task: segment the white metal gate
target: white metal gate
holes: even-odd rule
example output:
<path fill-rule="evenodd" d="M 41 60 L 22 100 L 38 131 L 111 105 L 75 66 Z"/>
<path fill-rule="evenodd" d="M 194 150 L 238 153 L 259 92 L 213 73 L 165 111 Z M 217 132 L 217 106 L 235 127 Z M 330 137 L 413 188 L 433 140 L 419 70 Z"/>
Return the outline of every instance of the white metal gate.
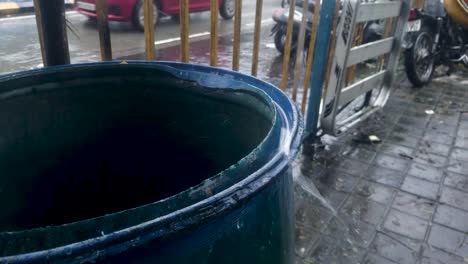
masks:
<path fill-rule="evenodd" d="M 321 120 L 321 126 L 325 133 L 335 135 L 342 133 L 384 106 L 389 97 L 399 56 L 400 47 L 405 25 L 409 15 L 411 0 L 379 0 L 373 1 L 349 0 L 344 3 L 343 10 L 337 32 L 336 46 L 328 84 L 325 92 Z M 383 20 L 392 21 L 389 36 L 377 41 L 358 46 L 352 47 L 357 24 L 368 21 Z M 345 86 L 346 72 L 349 67 L 383 55 L 387 56 L 385 62 L 377 72 L 349 86 Z M 373 90 L 379 93 L 374 100 L 346 118 L 338 121 L 336 117 L 341 108 L 360 96 Z"/>

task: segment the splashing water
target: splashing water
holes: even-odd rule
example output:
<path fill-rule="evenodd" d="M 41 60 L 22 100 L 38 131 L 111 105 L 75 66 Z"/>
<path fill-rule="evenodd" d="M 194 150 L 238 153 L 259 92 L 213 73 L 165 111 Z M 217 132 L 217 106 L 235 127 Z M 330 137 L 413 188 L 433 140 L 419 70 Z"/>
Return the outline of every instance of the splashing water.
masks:
<path fill-rule="evenodd" d="M 299 172 L 300 173 L 293 173 L 293 178 L 296 184 L 299 186 L 306 192 L 310 195 L 317 199 L 322 205 L 331 211 L 334 216 L 337 216 L 337 213 L 335 209 L 329 202 L 326 198 L 321 195 L 319 191 L 312 182 Z"/>
<path fill-rule="evenodd" d="M 333 218 L 326 224 L 330 225 L 331 221 L 333 220 L 337 223 L 331 227 L 334 231 L 332 232 L 340 237 L 334 237 L 341 242 L 334 241 L 332 247 L 332 251 L 336 253 L 326 257 L 324 256 L 314 256 L 313 264 L 316 260 L 320 263 L 329 263 L 336 262 L 340 256 L 352 255 L 358 250 L 357 245 L 363 243 L 359 229 L 357 225 L 354 221 L 354 217 L 347 217 L 338 212 L 332 204 L 320 192 L 315 185 L 312 180 L 302 173 L 299 164 L 294 164 L 297 166 L 293 166 L 293 178 L 296 185 L 308 195 L 312 197 L 331 213 Z M 321 217 L 319 214 L 317 217 Z M 327 259 L 322 259 L 324 257 Z"/>

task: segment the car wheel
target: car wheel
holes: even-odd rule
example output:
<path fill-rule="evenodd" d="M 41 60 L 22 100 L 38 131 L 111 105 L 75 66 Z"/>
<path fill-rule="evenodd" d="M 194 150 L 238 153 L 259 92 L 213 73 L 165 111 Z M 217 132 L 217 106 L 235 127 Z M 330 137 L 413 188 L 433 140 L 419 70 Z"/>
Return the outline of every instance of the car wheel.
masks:
<path fill-rule="evenodd" d="M 144 9 L 143 0 L 139 0 L 136 5 L 133 14 L 132 19 L 132 23 L 135 28 L 141 31 L 144 31 Z M 153 10 L 154 24 L 156 24 L 159 20 L 159 10 L 157 5 L 153 2 Z"/>
<path fill-rule="evenodd" d="M 235 0 L 224 0 L 221 5 L 219 9 L 220 15 L 225 19 L 232 19 L 235 13 Z"/>

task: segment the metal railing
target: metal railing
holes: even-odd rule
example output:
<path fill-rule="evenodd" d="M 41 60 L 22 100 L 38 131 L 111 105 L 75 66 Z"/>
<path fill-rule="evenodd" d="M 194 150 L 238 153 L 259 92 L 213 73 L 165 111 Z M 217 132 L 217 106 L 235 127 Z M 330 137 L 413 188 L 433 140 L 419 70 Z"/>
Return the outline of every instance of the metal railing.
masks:
<path fill-rule="evenodd" d="M 363 115 L 345 124 L 335 124 L 338 106 L 351 100 L 383 83 L 385 88 L 379 100 L 371 107 L 375 110 L 384 105 L 388 96 L 388 89 L 393 79 L 391 74 L 396 64 L 399 41 L 409 9 L 409 0 L 379 0 L 367 3 L 356 0 L 346 1 L 340 24 L 336 35 L 341 0 L 317 0 L 314 13 L 308 46 L 304 47 L 308 15 L 303 15 L 300 27 L 292 80 L 292 89 L 287 89 L 290 82 L 289 73 L 293 32 L 295 0 L 290 0 L 285 47 L 282 63 L 282 71 L 280 87 L 283 91 L 288 90 L 293 101 L 298 100 L 299 86 L 303 85 L 302 100 L 298 103 L 303 113 L 307 113 L 306 131 L 310 134 L 315 135 L 320 114 L 319 108 L 323 92 L 324 109 L 321 121 L 326 133 L 338 134 L 364 116 Z M 40 42 L 44 66 L 70 63 L 66 33 L 63 0 L 34 0 Z M 397 26 L 393 27 L 394 22 L 388 22 L 386 29 L 387 37 L 376 42 L 355 47 L 351 45 L 360 43 L 350 39 L 359 39 L 362 30 L 356 30 L 360 22 L 383 19 L 398 16 Z M 113 60 L 108 18 L 108 8 L 106 0 L 96 0 L 97 22 L 100 45 L 101 61 Z M 155 39 L 158 31 L 153 22 L 153 0 L 144 0 L 145 59 L 156 60 Z M 179 0 L 180 6 L 180 62 L 190 63 L 189 44 L 189 0 Z M 257 77 L 258 71 L 260 44 L 261 40 L 263 0 L 256 0 L 251 67 L 250 74 Z M 384 67 L 381 71 L 354 84 L 343 87 L 353 81 L 355 74 L 354 65 L 365 60 L 387 53 L 393 53 L 389 57 L 382 56 L 380 62 Z M 216 67 L 218 63 L 218 10 L 219 0 L 210 0 L 210 53 L 209 64 Z M 242 30 L 242 0 L 235 0 L 235 7 L 233 37 L 232 70 L 239 71 L 241 34 Z M 304 0 L 302 7 L 305 13 L 310 2 Z M 63 52 L 58 52 L 57 47 L 63 47 Z M 347 35 L 347 39 L 343 39 L 343 35 Z"/>
<path fill-rule="evenodd" d="M 408 18 L 410 9 L 410 0 L 386 0 L 371 2 L 363 2 L 356 0 L 346 1 L 337 33 L 337 40 L 329 80 L 324 98 L 323 106 L 322 127 L 326 133 L 336 135 L 344 132 L 351 127 L 384 106 L 390 95 L 399 55 L 404 28 Z M 391 34 L 376 41 L 353 47 L 353 37 L 360 23 L 384 19 L 392 19 L 387 22 Z M 346 74 L 350 67 L 368 60 L 384 56 L 387 57 L 377 72 L 350 85 Z M 341 108 L 347 105 L 360 96 L 368 93 L 367 98 L 364 102 L 362 108 L 343 120 L 336 120 Z M 370 100 L 370 91 L 378 94 L 374 100 Z"/>

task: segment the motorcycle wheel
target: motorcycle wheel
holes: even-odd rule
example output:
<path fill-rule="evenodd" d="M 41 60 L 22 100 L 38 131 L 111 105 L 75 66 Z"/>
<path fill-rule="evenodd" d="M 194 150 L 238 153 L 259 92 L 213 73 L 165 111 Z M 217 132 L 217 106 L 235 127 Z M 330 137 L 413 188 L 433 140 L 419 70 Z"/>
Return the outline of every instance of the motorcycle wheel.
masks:
<path fill-rule="evenodd" d="M 418 34 L 416 38 L 413 46 L 405 51 L 405 68 L 407 76 L 410 82 L 416 87 L 421 87 L 427 84 L 431 81 L 434 71 L 435 67 L 434 62 L 434 57 L 431 51 L 434 39 L 431 31 L 426 28 L 422 28 Z"/>
<path fill-rule="evenodd" d="M 286 41 L 286 32 L 284 32 L 281 30 L 280 30 L 276 32 L 274 38 L 274 43 L 276 48 L 279 52 L 283 54 L 284 52 Z"/>

